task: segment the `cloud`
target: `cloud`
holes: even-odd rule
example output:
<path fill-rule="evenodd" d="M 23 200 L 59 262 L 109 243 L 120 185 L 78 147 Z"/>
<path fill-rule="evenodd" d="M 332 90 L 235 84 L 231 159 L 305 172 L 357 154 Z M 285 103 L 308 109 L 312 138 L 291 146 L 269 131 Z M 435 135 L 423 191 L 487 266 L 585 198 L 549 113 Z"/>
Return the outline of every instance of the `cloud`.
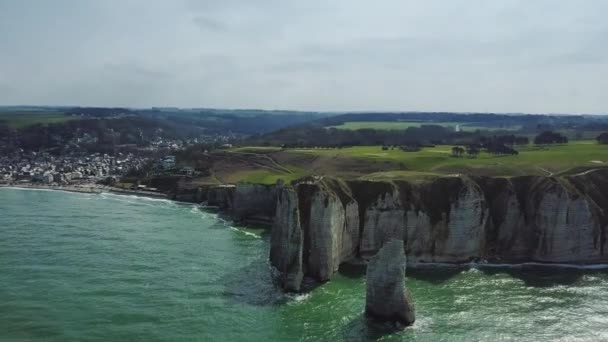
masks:
<path fill-rule="evenodd" d="M 218 32 L 223 32 L 227 30 L 227 26 L 223 24 L 218 21 L 211 18 L 200 16 L 198 16 L 193 19 L 193 21 L 197 26 L 203 30 L 215 31 Z"/>
<path fill-rule="evenodd" d="M 608 87 L 608 24 L 603 17 L 608 10 L 608 2 L 601 0 L 574 2 L 507 0 L 497 1 L 475 0 L 382 0 L 373 4 L 363 0 L 307 1 L 259 0 L 94 1 L 57 0 L 51 5 L 25 1 L 0 3 L 0 75 L 11 91 L 0 91 L 0 103 L 162 106 L 248 107 L 325 110 L 433 110 L 531 112 L 602 112 L 608 108 L 608 100 L 600 90 Z"/>

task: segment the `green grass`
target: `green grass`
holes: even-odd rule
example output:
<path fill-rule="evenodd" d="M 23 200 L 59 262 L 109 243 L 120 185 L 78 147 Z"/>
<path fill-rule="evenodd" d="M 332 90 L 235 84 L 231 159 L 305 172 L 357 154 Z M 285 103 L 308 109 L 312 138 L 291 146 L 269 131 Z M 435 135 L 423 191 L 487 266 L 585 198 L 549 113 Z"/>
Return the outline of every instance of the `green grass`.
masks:
<path fill-rule="evenodd" d="M 230 151 L 234 152 L 251 153 L 267 153 L 280 151 L 282 149 L 281 147 L 271 146 L 246 146 L 244 147 L 239 147 L 231 149 Z"/>
<path fill-rule="evenodd" d="M 10 127 L 16 129 L 25 128 L 37 124 L 47 125 L 49 124 L 66 122 L 66 121 L 79 119 L 78 117 L 68 116 L 63 113 L 55 112 L 51 113 L 43 112 L 27 112 L 0 112 L 0 121 L 4 121 Z"/>
<path fill-rule="evenodd" d="M 394 122 L 372 121 L 367 122 L 361 121 L 353 121 L 349 122 L 346 122 L 340 125 L 334 126 L 330 126 L 338 129 L 355 130 L 363 129 L 392 130 L 404 130 L 411 127 L 419 127 L 422 125 L 438 125 L 449 128 L 454 128 L 459 125 L 461 131 L 492 130 L 508 130 L 513 131 L 521 129 L 521 126 L 490 127 L 479 126 L 474 123 L 444 122 L 429 122 L 407 121 L 392 121 Z"/>
<path fill-rule="evenodd" d="M 273 184 L 277 182 L 277 180 L 281 179 L 287 182 L 300 178 L 304 177 L 306 175 L 304 172 L 284 173 L 280 173 L 269 170 L 257 169 L 259 170 L 248 170 L 240 171 L 230 174 L 225 181 L 230 183 L 245 182 L 255 183 L 262 184 Z"/>
<path fill-rule="evenodd" d="M 398 149 L 388 150 L 382 150 L 380 146 L 362 146 L 340 149 L 296 149 L 287 151 L 287 153 L 303 153 L 321 156 L 331 159 L 348 157 L 364 163 L 378 161 L 390 161 L 402 164 L 404 171 L 428 174 L 471 174 L 497 176 L 534 175 L 546 175 L 554 173 L 559 173 L 574 167 L 599 167 L 608 164 L 608 146 L 596 144 L 592 141 L 577 141 L 566 145 L 552 146 L 542 148 L 531 145 L 523 147 L 516 147 L 520 153 L 515 156 L 494 156 L 483 152 L 476 158 L 470 158 L 466 157 L 456 158 L 451 155 L 452 145 L 443 145 L 431 148 L 424 148 L 418 152 L 404 152 Z M 404 173 L 397 173 L 393 170 L 386 173 L 386 177 L 398 177 L 408 175 Z M 372 177 L 383 177 L 382 173 L 376 173 Z"/>

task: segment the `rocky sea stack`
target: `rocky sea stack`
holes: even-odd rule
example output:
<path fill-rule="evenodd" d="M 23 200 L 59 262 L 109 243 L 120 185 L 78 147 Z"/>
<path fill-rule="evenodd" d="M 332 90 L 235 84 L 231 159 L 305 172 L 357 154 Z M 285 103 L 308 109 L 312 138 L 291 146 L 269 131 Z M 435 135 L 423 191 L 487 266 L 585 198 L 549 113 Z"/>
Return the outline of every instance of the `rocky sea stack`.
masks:
<path fill-rule="evenodd" d="M 371 258 L 367 266 L 366 281 L 366 305 L 365 312 L 368 317 L 376 321 L 397 323 L 401 327 L 405 327 L 414 323 L 415 319 L 415 314 L 413 302 L 410 294 L 405 285 L 405 277 L 406 259 L 404 251 L 404 244 L 402 240 L 392 240 L 384 244 L 384 245 L 375 256 Z"/>

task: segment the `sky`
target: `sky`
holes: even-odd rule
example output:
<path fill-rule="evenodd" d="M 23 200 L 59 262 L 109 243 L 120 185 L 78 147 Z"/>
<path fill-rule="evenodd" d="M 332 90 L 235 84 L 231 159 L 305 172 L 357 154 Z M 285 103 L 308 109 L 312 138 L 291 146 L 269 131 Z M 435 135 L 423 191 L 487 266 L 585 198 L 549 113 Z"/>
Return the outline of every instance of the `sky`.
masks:
<path fill-rule="evenodd" d="M 559 113 L 608 113 L 608 0 L 594 0 L 285 0 L 0 0 L 0 105 L 63 105 L 143 107 L 158 106 L 278 109 L 328 111 L 431 111 Z"/>

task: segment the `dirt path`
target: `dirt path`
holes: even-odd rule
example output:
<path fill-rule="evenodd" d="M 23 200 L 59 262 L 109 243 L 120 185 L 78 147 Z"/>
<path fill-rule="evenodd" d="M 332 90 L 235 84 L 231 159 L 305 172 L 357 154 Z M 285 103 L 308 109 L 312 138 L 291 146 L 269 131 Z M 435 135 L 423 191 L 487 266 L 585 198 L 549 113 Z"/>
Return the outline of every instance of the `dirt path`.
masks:
<path fill-rule="evenodd" d="M 583 176 L 595 171 L 596 171 L 600 170 L 596 168 L 597 169 L 592 169 L 581 172 L 573 175 L 573 177 L 579 176 Z"/>
<path fill-rule="evenodd" d="M 283 166 L 271 157 L 265 154 L 252 153 L 248 152 L 231 152 L 232 154 L 237 155 L 250 156 L 254 156 L 258 158 L 262 158 L 268 161 L 271 165 L 265 165 L 258 162 L 242 159 L 239 160 L 246 161 L 256 164 L 259 166 L 268 168 L 273 169 L 277 171 L 287 173 L 291 175 L 292 171 Z"/>
<path fill-rule="evenodd" d="M 544 172 L 546 172 L 548 177 L 552 177 L 554 174 L 554 173 L 548 170 L 541 167 L 536 167 L 539 169 Z"/>

